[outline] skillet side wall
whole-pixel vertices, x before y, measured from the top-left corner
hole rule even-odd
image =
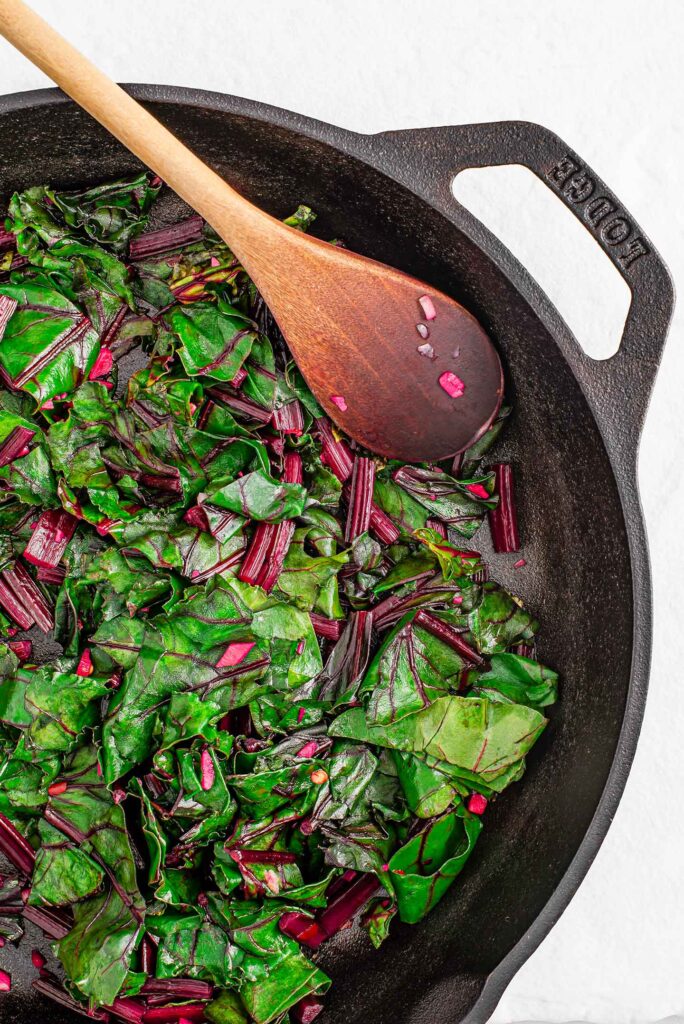
[[[409,1022],[460,1021],[476,1001],[485,978],[521,938],[554,892],[588,829],[609,774],[627,704],[632,646],[632,579],[624,520],[614,476],[597,426],[577,382],[551,336],[507,278],[458,228],[406,189],[366,165],[313,138],[226,111],[159,103],[151,109],[249,198],[281,217],[304,201],[319,213],[315,232],[323,237],[343,237],[352,248],[398,267],[455,296],[481,320],[502,352],[515,416],[497,452],[515,461],[527,566],[514,570],[514,557],[492,556],[492,575],[519,593],[541,619],[540,658],[562,672],[561,700],[546,733],[531,756],[527,776],[488,810],[477,854],[445,900],[421,926],[400,928],[378,953],[357,930],[345,933],[321,960],[334,979],[325,1020],[330,1024]],[[45,181],[60,188],[91,183],[136,170],[140,165],[101,129],[70,104],[32,106],[0,114],[0,202],[4,205],[12,190]],[[33,1024],[40,1004],[30,992],[31,967],[14,968],[15,992],[0,1003],[0,1021]],[[152,224],[178,219],[186,208],[166,194]],[[56,1024],[78,1019],[50,1006],[48,1020]],[[474,543],[490,556],[486,526]],[[28,936],[19,952],[22,965],[34,944]]]

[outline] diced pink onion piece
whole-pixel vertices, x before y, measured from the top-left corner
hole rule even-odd
[[[42,953],[36,949],[33,949],[31,953],[31,960],[33,965],[36,969],[41,970],[46,964],[46,960]]]
[[[244,660],[255,645],[255,642],[234,642],[229,644],[216,665],[217,669],[236,665],[240,663]]]
[[[0,970],[0,991],[7,992],[11,991],[12,985],[11,977],[5,970]]]
[[[101,377],[106,376],[111,372],[113,365],[113,357],[110,348],[102,347],[88,375],[88,380],[95,380]]]
[[[81,655],[76,671],[76,675],[83,677],[87,677],[93,674],[94,668],[90,651],[87,647]]]
[[[348,406],[344,396],[340,395],[331,395],[330,400],[343,412],[347,411]]]
[[[488,801],[482,794],[477,793],[473,793],[469,798],[467,802],[467,809],[472,813],[478,815],[482,815],[486,809]]]
[[[314,739],[308,742],[299,750],[295,756],[299,758],[306,759],[314,757],[318,749],[318,744]]]
[[[467,484],[466,489],[475,496],[483,499],[488,500],[490,496],[485,488],[482,484],[477,483],[475,484]]]
[[[425,340],[429,337],[429,329],[425,323],[419,322],[416,325],[416,329],[421,338]],[[424,348],[428,348],[432,350],[432,346],[419,346],[418,351],[422,354],[429,354],[422,351]]]
[[[453,398],[458,398],[462,397],[465,391],[465,386],[462,380],[456,374],[451,371],[444,371],[439,378],[439,384],[448,395]]]
[[[208,791],[213,787],[215,779],[215,770],[213,760],[208,749],[204,748],[201,753],[200,763],[201,773],[201,786],[204,791]]]
[[[318,997],[314,995],[310,995],[302,998],[290,1009],[290,1019],[293,1024],[311,1024],[317,1018],[324,1008],[324,1005]]]
[[[429,295],[422,295],[418,300],[426,320],[430,321],[436,319],[437,313],[433,301]]]

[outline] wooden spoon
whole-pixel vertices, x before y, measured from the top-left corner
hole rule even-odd
[[[330,417],[355,440],[379,454],[409,461],[437,460],[464,450],[489,426],[499,409],[503,388],[502,368],[495,349],[478,321],[453,299],[397,270],[290,228],[244,199],[141,106],[68,43],[20,0],[0,0],[0,33],[157,174],[216,230],[243,264],[272,311],[309,386]]]

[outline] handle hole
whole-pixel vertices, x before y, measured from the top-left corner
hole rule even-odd
[[[533,172],[520,164],[466,169],[455,176],[452,186],[454,196],[504,243],[542,287],[573,332],[584,351],[595,360],[607,359],[618,351],[631,300],[630,290],[617,269],[572,213]]]

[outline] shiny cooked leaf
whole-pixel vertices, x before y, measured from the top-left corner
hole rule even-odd
[[[441,899],[464,867],[473,850],[482,828],[482,822],[480,818],[467,812],[462,806],[454,811],[428,823],[423,831],[413,836],[410,841],[396,851],[389,861],[389,877],[396,896],[399,916],[403,922],[411,924],[421,921]]]
[[[442,898],[466,863],[488,814],[471,797],[494,799],[524,774],[527,753],[546,726],[545,709],[557,699],[558,674],[531,656],[538,625],[520,599],[487,577],[487,566],[467,542],[497,501],[485,457],[507,418],[507,408],[458,464],[410,466],[376,459],[373,495],[349,487],[354,460],[368,454],[329,422],[292,359],[276,322],[237,258],[198,215],[146,229],[159,180],[145,174],[67,192],[40,185],[12,197],[7,224],[17,243],[0,262],[0,820],[3,840],[36,857],[31,879],[7,877],[0,902],[26,886],[32,907],[64,919],[69,932],[54,944],[68,992],[84,1009],[145,1020],[173,1014],[224,1024],[278,1024],[312,1019],[330,982],[314,961],[312,949],[361,917],[375,946],[388,939],[394,917],[415,923]],[[31,646],[15,626],[36,616],[55,620],[54,634]],[[285,223],[306,231],[315,215],[302,206]],[[79,524],[69,540],[60,533],[60,507]],[[5,569],[36,559],[26,581]],[[2,935],[20,934],[0,920]]]

